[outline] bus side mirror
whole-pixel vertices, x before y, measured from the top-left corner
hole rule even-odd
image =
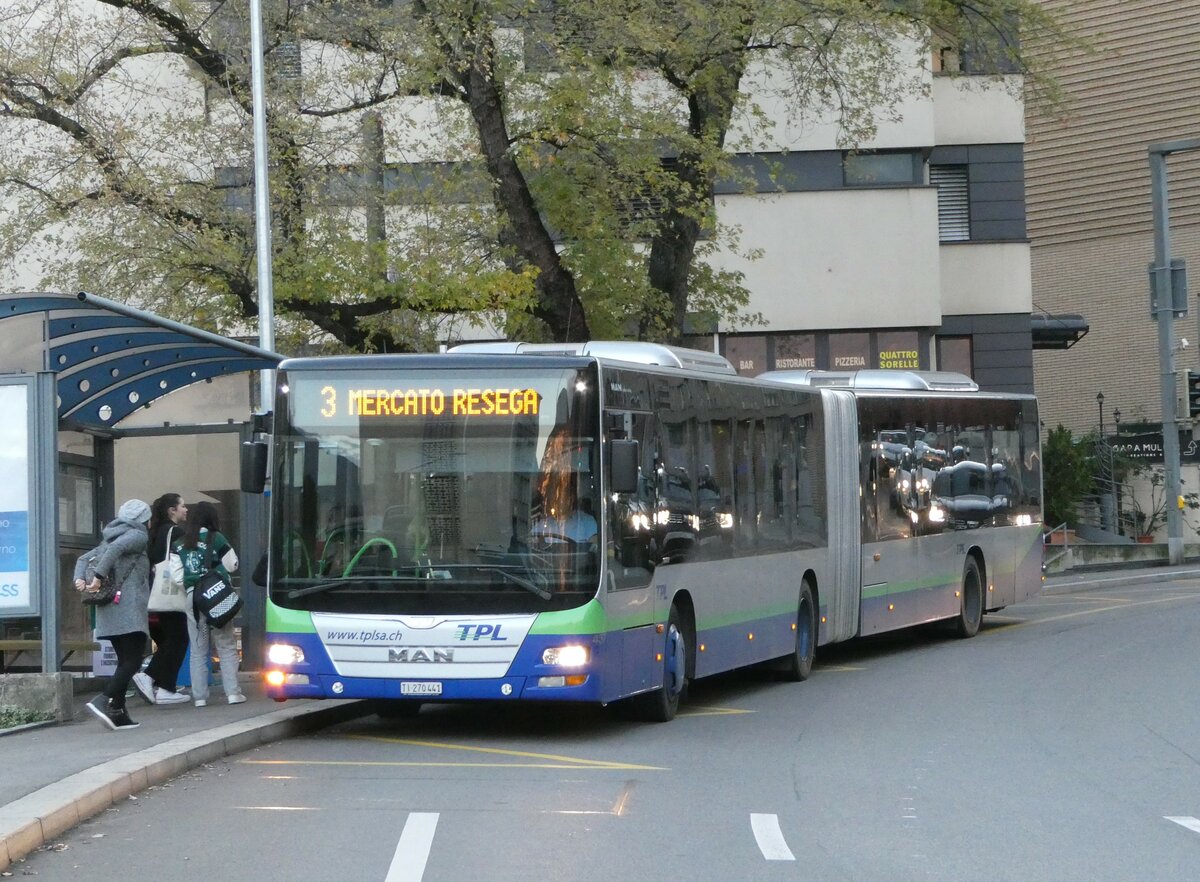
[[[243,442],[241,450],[240,473],[241,491],[248,493],[262,494],[265,488],[269,446],[266,441],[257,440],[255,441]]]
[[[626,439],[614,439],[609,442],[610,468],[610,492],[623,494],[636,493],[638,488],[638,442]]]

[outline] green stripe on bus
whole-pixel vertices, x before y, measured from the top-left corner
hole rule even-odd
[[[310,612],[301,610],[294,610],[281,607],[275,604],[268,598],[266,605],[266,632],[287,633],[317,633]]]
[[[594,598],[583,606],[574,609],[539,613],[530,630],[530,635],[574,635],[603,633],[611,627],[603,606]]]

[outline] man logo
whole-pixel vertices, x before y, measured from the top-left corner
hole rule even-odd
[[[453,663],[454,649],[447,649],[416,647],[389,647],[388,652],[388,662],[407,663]]]

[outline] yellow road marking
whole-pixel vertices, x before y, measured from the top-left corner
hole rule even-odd
[[[240,764],[264,765],[329,766],[384,767],[440,767],[463,768],[537,768],[546,769],[668,771],[668,768],[631,764],[582,764],[578,762],[566,763],[476,762],[392,761],[328,761],[306,760],[238,760]]]
[[[378,736],[358,735],[346,736],[358,740],[376,741],[445,750],[454,750],[523,758],[570,764],[577,764],[582,767],[595,768],[638,769],[658,769],[659,767],[645,766],[599,760],[584,759],[566,756],[519,751],[497,748],[452,744],[448,743]]]
[[[749,714],[756,713],[756,711],[744,709],[698,706],[688,706],[687,710],[680,711],[676,716],[681,717],[719,716]]]
[[[839,665],[819,665],[818,667],[821,672],[857,672],[865,670],[867,669],[861,666]]]

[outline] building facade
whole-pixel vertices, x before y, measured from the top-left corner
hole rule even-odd
[[[787,170],[776,180],[776,191],[751,194],[722,191],[717,196],[720,220],[740,226],[746,246],[762,250],[757,261],[722,258],[722,267],[743,271],[751,296],[750,311],[761,313],[765,328],[720,327],[719,348],[742,373],[811,367],[833,369],[890,367],[951,370],[969,374],[986,390],[1033,392],[1030,250],[1027,234],[1024,177],[1024,112],[1019,79],[1011,75],[945,76],[929,68],[926,94],[906,102],[899,122],[882,124],[873,140],[852,151],[839,150],[832,126],[757,146],[755,161],[775,160]]]
[[[1161,422],[1161,375],[1156,325],[1150,314],[1148,267],[1154,256],[1150,169],[1147,148],[1153,143],[1200,137],[1200,2],[1196,0],[1148,0],[1138,3],[1105,0],[1083,3],[1054,0],[1046,3],[1091,49],[1063,50],[1053,60],[1068,101],[1062,109],[1030,108],[1026,158],[1034,312],[1084,314],[1091,331],[1071,350],[1034,353],[1035,382],[1044,421],[1050,428],[1060,423],[1078,435],[1104,428],[1111,435],[1117,410],[1122,423]],[[1200,151],[1168,158],[1171,255],[1200,268],[1200,155]],[[1187,337],[1191,346],[1175,350],[1175,369],[1200,369],[1200,313],[1193,302],[1191,315],[1174,323],[1176,347]]]

